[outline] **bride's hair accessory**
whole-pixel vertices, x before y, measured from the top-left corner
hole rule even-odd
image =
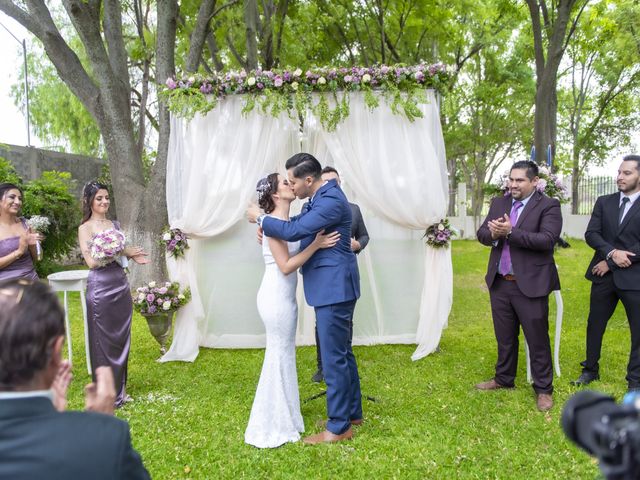
[[[258,193],[258,200],[261,201],[264,195],[270,191],[271,189],[271,185],[268,179],[268,177],[263,177],[265,178],[260,179],[257,184],[256,186],[256,190]]]

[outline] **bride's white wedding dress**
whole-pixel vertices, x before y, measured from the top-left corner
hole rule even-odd
[[[258,310],[266,329],[266,347],[263,365],[252,408],[248,425],[245,432],[245,443],[261,448],[275,448],[285,443],[299,440],[304,427],[300,406],[296,366],[295,338],[297,322],[297,305],[296,298],[297,272],[285,276],[279,269],[271,253],[268,237],[264,236],[262,246],[265,265],[265,272],[257,297]],[[293,257],[298,251],[300,242],[288,243],[289,254]]]

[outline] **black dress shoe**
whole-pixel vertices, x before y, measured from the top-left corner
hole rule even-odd
[[[321,370],[317,370],[313,375],[311,379],[313,383],[320,383],[324,381],[323,371]]]
[[[579,378],[574,381],[571,382],[570,381],[571,385],[578,386],[585,386],[596,380],[599,380],[599,373],[583,372],[582,373],[579,377]]]

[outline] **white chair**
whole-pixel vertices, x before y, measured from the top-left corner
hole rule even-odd
[[[65,324],[68,349],[68,356],[69,362],[72,362],[72,348],[71,331],[69,323],[67,292],[77,291],[80,292],[81,303],[83,315],[86,358],[87,370],[91,375],[91,366],[89,350],[89,343],[85,294],[89,270],[72,270],[70,271],[64,271],[52,274],[47,277],[51,288],[55,291],[64,293]]]
[[[553,291],[556,302],[556,319],[554,343],[554,364],[556,376],[560,377],[561,375],[559,357],[560,343],[563,312],[563,301],[560,290]],[[527,366],[527,379],[529,383],[532,383],[529,349],[525,339],[526,364]]]

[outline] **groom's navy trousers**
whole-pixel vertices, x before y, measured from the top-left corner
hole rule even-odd
[[[323,185],[315,194],[307,211],[287,222],[271,217],[264,217],[262,227],[265,235],[290,241],[301,240],[300,248],[304,249],[314,240],[317,232],[323,230],[327,233],[335,231],[340,232],[340,240],[335,247],[318,250],[302,267],[306,302],[315,308],[316,321],[323,358],[323,370],[327,387],[327,411],[328,415],[327,430],[339,435],[350,428],[350,420],[362,419],[361,395],[357,365],[352,351],[350,330],[356,301],[360,294],[359,285],[359,276],[355,254],[351,250],[350,240],[352,214],[348,201],[334,180]]]

